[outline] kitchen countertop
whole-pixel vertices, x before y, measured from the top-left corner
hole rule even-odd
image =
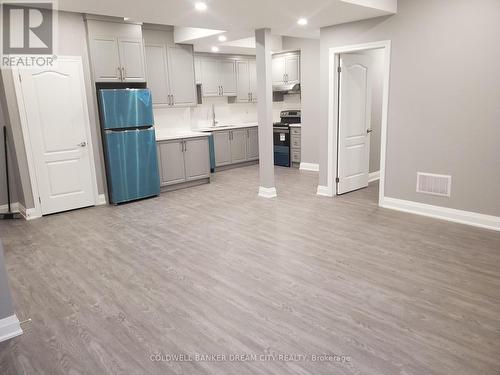
[[[174,131],[176,130],[163,130],[155,129],[156,141],[162,141],[180,139],[192,138],[201,137],[205,137],[209,135],[205,132],[196,131],[182,130]]]
[[[207,132],[220,131],[237,129],[244,128],[254,127],[258,126],[258,123],[253,123],[233,124],[229,124],[221,123],[219,124],[215,127],[210,127],[212,126],[197,129],[197,131],[203,132]]]

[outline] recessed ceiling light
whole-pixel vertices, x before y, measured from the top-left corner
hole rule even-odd
[[[299,20],[298,18],[297,24],[303,26],[308,24],[308,20],[305,18],[300,18]]]
[[[196,3],[195,4],[195,9],[199,11],[203,11],[207,9],[207,7],[206,3],[202,2],[198,2]]]
[[[212,46],[214,47],[211,47],[211,51],[214,52],[218,52],[219,50],[220,49],[216,46]]]
[[[219,41],[221,42],[225,42],[227,39],[228,38],[224,35],[220,35],[218,38]]]

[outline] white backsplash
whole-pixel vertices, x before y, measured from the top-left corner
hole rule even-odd
[[[154,112],[155,128],[161,131],[178,132],[186,131],[191,129],[191,121],[190,108],[154,108],[153,111]]]
[[[154,108],[155,127],[160,131],[177,132],[183,132],[211,126],[212,122],[212,105],[214,105],[217,122],[225,124],[240,124],[257,122],[257,103],[228,103],[228,98],[224,97],[205,97],[202,104],[195,107],[179,108]],[[283,110],[297,110],[301,109],[300,95],[285,95],[283,102],[273,102],[273,122],[280,121],[280,112]]]
[[[257,103],[228,103],[228,99],[224,97],[205,97],[202,104],[192,108],[191,113],[192,128],[195,129],[210,126],[212,125],[212,104],[214,107],[217,122],[219,123],[237,124],[246,123],[257,122]]]

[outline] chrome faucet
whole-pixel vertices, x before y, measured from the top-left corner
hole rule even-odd
[[[214,127],[219,123],[216,121],[215,108],[214,104],[212,104],[212,105],[212,126]]]

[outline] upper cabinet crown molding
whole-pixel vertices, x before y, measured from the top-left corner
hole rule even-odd
[[[142,25],[142,22],[130,20],[125,21],[124,18],[120,17],[109,16],[92,14],[84,14],[83,17],[84,20],[87,21],[89,20],[107,22],[112,22],[122,24],[129,24]]]
[[[91,60],[93,74],[95,82],[146,82],[145,70],[144,49],[142,38],[142,29],[140,25],[114,22],[105,22],[100,20],[86,19],[87,26]]]

